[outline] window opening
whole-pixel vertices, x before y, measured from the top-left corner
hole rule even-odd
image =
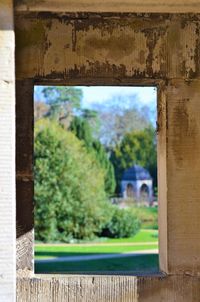
[[[154,272],[158,271],[158,228],[157,215],[158,211],[157,188],[156,119],[157,92],[155,87],[105,87],[93,86],[89,87],[81,86],[35,86],[34,93],[34,174],[35,192],[34,196],[35,206],[35,273],[77,273]]]

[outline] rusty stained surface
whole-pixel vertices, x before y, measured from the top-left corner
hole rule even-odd
[[[75,14],[37,13],[18,13],[15,18],[16,32],[16,62],[17,78],[24,78],[64,80],[70,77],[76,78],[85,77],[123,78],[145,79],[191,78],[200,77],[199,70],[200,59],[199,55],[200,15],[183,14],[185,15],[155,14]]]

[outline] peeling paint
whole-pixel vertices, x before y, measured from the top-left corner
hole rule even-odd
[[[17,74],[20,79],[23,75],[27,77],[41,78],[43,76],[47,76],[52,79],[55,74],[57,79],[59,73],[62,79],[70,75],[74,68],[74,74],[81,76],[81,71],[83,71],[83,76],[90,74],[94,75],[96,69],[98,76],[104,76],[108,70],[110,75],[114,74],[118,69],[117,75],[122,74],[122,68],[124,77],[149,78],[170,78],[174,77],[183,78],[195,78],[200,76],[199,65],[199,26],[200,22],[199,17],[195,17],[191,14],[180,16],[182,15],[134,14],[81,14],[73,15],[70,19],[70,14],[56,14],[47,13],[35,14],[31,13],[16,18],[16,26],[17,32],[16,36]],[[27,57],[29,63],[25,60],[21,58]]]

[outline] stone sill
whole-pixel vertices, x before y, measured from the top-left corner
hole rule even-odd
[[[66,301],[73,302],[140,302],[192,302],[198,302],[200,295],[200,277],[195,277],[182,275],[177,275],[169,276],[161,274],[155,275],[138,276],[98,275],[36,275],[30,278],[26,277],[17,277],[17,301],[22,302],[62,302]]]

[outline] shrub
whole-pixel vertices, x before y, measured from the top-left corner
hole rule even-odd
[[[142,207],[137,207],[135,208],[135,212],[136,216],[140,219],[141,223],[141,227],[144,229],[158,229],[158,208],[146,207],[144,207],[140,206]]]
[[[123,209],[121,209],[115,206],[113,206],[112,215],[112,217],[110,221],[105,226],[101,235],[113,238],[122,238],[131,237],[133,236],[139,231],[140,227],[140,221],[137,217],[134,212],[131,208]]]

